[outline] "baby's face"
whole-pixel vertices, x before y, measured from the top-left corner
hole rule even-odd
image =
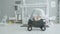
[[[36,16],[34,17],[35,21],[37,21],[41,19],[41,17],[40,16]]]

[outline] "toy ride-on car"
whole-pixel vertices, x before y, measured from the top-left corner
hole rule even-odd
[[[46,22],[43,20],[46,20],[42,18],[42,15],[40,11],[39,12],[37,11],[33,11],[29,19],[28,20],[28,26],[27,30],[30,31],[32,30],[32,27],[38,27],[43,31],[47,30],[46,29]]]
[[[32,30],[32,27],[39,27],[42,31],[45,31],[46,30],[46,26],[45,26],[46,23],[43,21],[44,19],[38,19],[39,17],[36,17],[37,18],[36,20],[33,18],[34,19],[33,21],[30,18],[28,22],[28,31],[31,31]],[[38,20],[37,19],[38,19]]]

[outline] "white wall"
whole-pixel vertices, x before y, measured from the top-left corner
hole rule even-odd
[[[14,13],[15,10],[14,5],[15,5],[15,1],[18,1],[16,0],[0,0],[0,23],[1,21],[3,17],[3,16],[8,15],[6,16],[14,17],[15,16]]]

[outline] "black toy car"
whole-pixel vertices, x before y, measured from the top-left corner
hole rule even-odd
[[[42,19],[40,15],[39,16],[37,12],[36,11],[35,16],[32,16],[28,21],[28,26],[27,30],[30,31],[32,30],[32,27],[38,27],[43,31],[47,30],[46,29],[46,25],[45,27],[46,23],[45,21],[44,23],[44,19]],[[34,14],[34,13],[33,12],[33,14]],[[36,16],[36,14],[37,14],[37,15]]]

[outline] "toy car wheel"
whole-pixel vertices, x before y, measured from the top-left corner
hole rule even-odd
[[[28,26],[28,31],[31,31],[32,30],[32,26]]]
[[[42,32],[43,31],[47,30],[46,29],[45,25],[44,27],[41,27]]]

